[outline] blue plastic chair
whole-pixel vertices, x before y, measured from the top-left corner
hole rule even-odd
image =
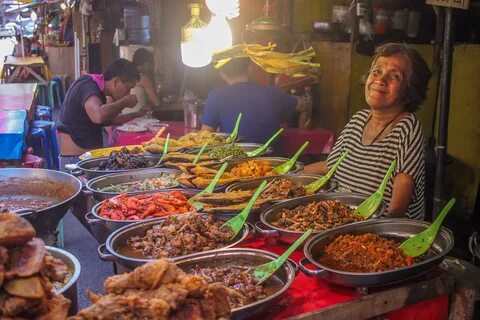
[[[53,157],[53,162],[49,162],[47,156],[47,165],[52,169],[59,169],[59,164],[58,160],[59,150],[57,142],[56,133],[56,126],[55,122],[51,121],[39,120],[35,120],[31,123],[33,128],[38,128],[46,130],[49,145],[49,149],[52,152],[48,155]]]
[[[41,148],[42,148],[47,164],[47,168],[51,169],[53,166],[52,154],[50,150],[50,144],[47,132],[45,129],[36,127],[32,127],[29,136],[31,137],[40,139]]]
[[[35,117],[34,115],[35,120],[41,120],[52,121],[52,116],[50,111],[46,110],[36,110],[35,113]]]

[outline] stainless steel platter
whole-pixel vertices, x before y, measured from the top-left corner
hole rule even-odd
[[[69,309],[69,315],[75,315],[78,311],[78,295],[77,282],[80,275],[81,269],[80,263],[77,258],[70,253],[64,250],[54,247],[46,246],[47,251],[54,257],[61,260],[67,267],[72,273],[71,278],[65,283],[63,287],[56,291],[57,294],[62,294],[72,302]]]
[[[88,180],[101,176],[114,173],[125,172],[133,172],[148,169],[146,168],[133,169],[111,170],[99,170],[98,167],[101,162],[107,160],[109,157],[96,157],[98,158],[87,159],[80,161],[76,164],[76,169],[72,169],[72,174],[78,176],[84,176]],[[151,168],[155,168],[157,163],[161,157],[161,155],[144,154],[140,155],[152,161],[153,165]]]
[[[86,188],[92,192],[95,200],[100,201],[121,194],[118,192],[113,192],[99,191],[99,189],[113,185],[117,185],[134,182],[157,177],[163,173],[180,174],[179,170],[163,168],[152,168],[148,169],[121,172],[100,176],[87,181]],[[148,190],[153,192],[168,189],[176,188],[178,184],[177,185],[153,190]],[[127,192],[128,195],[141,194],[148,191],[135,191],[133,192]]]
[[[93,207],[91,211],[85,215],[85,218],[90,227],[92,234],[99,243],[104,243],[110,234],[115,231],[128,225],[139,222],[139,220],[114,220],[105,218],[100,216],[99,212],[102,202],[99,202]],[[189,198],[195,195],[198,192],[185,189],[175,188],[177,189],[167,189],[159,191],[151,191],[143,192],[143,194],[154,193],[162,193],[175,191],[179,191],[185,195]],[[158,218],[151,218],[153,219],[141,220],[142,221],[158,220]]]
[[[293,243],[304,233],[299,231],[295,231],[279,228],[271,224],[271,222],[277,219],[283,209],[292,209],[298,206],[307,204],[314,201],[331,200],[338,200],[347,205],[355,208],[369,196],[359,194],[349,193],[336,193],[325,193],[284,201],[274,205],[265,211],[262,212],[260,216],[260,221],[255,225],[258,233],[266,237],[278,237],[279,240],[288,243]],[[372,218],[380,216],[386,211],[386,206],[383,201]],[[313,233],[322,233],[326,231],[315,231]]]
[[[128,239],[134,236],[144,236],[149,229],[166,218],[159,218],[159,219],[142,222],[129,225],[115,231],[107,238],[106,242],[98,247],[98,253],[100,258],[105,261],[112,261],[116,262],[126,269],[131,270],[145,263],[155,260],[150,258],[136,258],[123,255],[118,252],[119,248],[126,245]],[[246,223],[241,231],[233,238],[229,244],[222,248],[209,251],[211,252],[221,250],[235,246],[245,240],[249,235],[254,233],[256,231],[253,227]],[[187,255],[170,258],[170,260],[174,262],[182,258],[187,258],[195,254],[191,254]],[[215,216],[215,218],[227,221],[229,217]]]
[[[358,235],[368,233],[372,233],[393,239],[401,243],[408,238],[426,229],[431,224],[425,221],[413,220],[404,218],[400,219],[389,218],[372,220],[347,225],[315,235],[304,245],[304,252],[306,257],[300,263],[300,267],[305,274],[315,277],[320,277],[327,281],[343,286],[354,287],[371,287],[389,284],[401,281],[418,275],[428,271],[440,264],[446,254],[453,248],[454,240],[452,232],[446,228],[442,227],[436,237],[431,249],[426,253],[421,262],[415,263],[407,267],[381,272],[362,273],[358,272],[349,272],[333,269],[320,264],[317,259],[321,256],[324,247],[332,241],[338,236],[344,234],[351,234]],[[317,270],[311,270],[306,267],[307,261],[315,266]]]
[[[81,180],[67,173],[46,169],[14,168],[0,169],[0,197],[21,196],[27,200],[30,198],[47,197],[52,198],[54,192],[45,182],[65,185],[72,190],[70,194],[53,205],[44,208],[40,210],[25,209],[16,211],[16,213],[25,218],[32,224],[36,231],[38,236],[44,240],[46,244],[52,245],[56,244],[56,236],[58,224],[67,212],[75,199],[79,194],[82,188]]]
[[[218,251],[201,253],[178,259],[176,261],[177,266],[188,273],[194,268],[239,266],[248,268],[257,266],[261,264],[270,262],[278,258],[278,255],[267,251],[245,248],[231,248]],[[274,292],[267,297],[254,303],[237,308],[232,309],[232,319],[240,319],[251,318],[270,308],[274,307],[276,302],[278,302],[284,292],[290,287],[294,280],[297,270],[297,264],[291,260],[287,260],[287,263],[283,264],[281,268],[275,272],[271,279],[265,282],[266,290],[270,289]]]

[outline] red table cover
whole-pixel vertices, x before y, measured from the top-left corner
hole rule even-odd
[[[282,297],[280,302],[273,308],[269,310],[266,314],[262,314],[262,319],[284,319],[317,310],[340,303],[346,302],[360,297],[356,290],[351,288],[340,287],[329,283],[319,278],[310,278],[300,271],[291,286]],[[448,318],[448,306],[449,302],[448,295],[443,295],[432,299],[423,301],[389,313],[383,316],[390,320],[407,320],[411,319],[426,320],[439,320]],[[245,247],[273,252],[280,255],[287,249],[286,245],[274,239],[255,238],[254,241],[243,243],[239,247]],[[304,256],[303,251],[297,249],[290,258],[296,262],[300,261]],[[424,277],[435,277],[443,271],[435,270]]]

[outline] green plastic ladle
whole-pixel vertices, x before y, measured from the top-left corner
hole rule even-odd
[[[192,164],[196,164],[200,158],[201,154],[202,155],[208,144],[208,142],[206,142],[199,151],[198,153],[192,162]]]
[[[263,264],[258,266],[253,269],[253,278],[257,285],[261,284],[273,275],[284,263],[293,252],[310,236],[314,229],[309,229],[279,257],[273,261]]]
[[[220,179],[228,165],[228,163],[224,163],[219,170],[208,186],[202,191],[191,198],[187,201],[197,210],[199,210],[203,208],[203,204],[194,200],[196,197],[205,193],[211,193],[213,192],[218,181]]]
[[[261,193],[263,192],[266,187],[267,182],[263,181],[250,200],[247,205],[240,213],[223,224],[221,227],[228,227],[232,229],[234,233],[232,239],[237,235],[240,230],[242,230],[244,224],[255,202]]]
[[[230,136],[227,138],[226,142],[228,143],[235,142],[235,141],[237,138],[239,126],[242,117],[242,113],[239,113],[239,114],[236,121],[234,128]]]
[[[307,193],[312,194],[314,193],[326,184],[331,177],[332,177],[335,172],[337,168],[347,155],[348,154],[348,150],[346,150],[336,162],[328,172],[327,174],[315,181],[305,186]]]
[[[163,152],[161,157],[157,163],[156,166],[160,166],[160,165],[164,159],[168,152],[168,147],[170,135],[168,132],[164,145]]]
[[[368,198],[361,203],[355,210],[355,214],[359,215],[365,220],[369,218],[377,209],[381,203],[385,189],[388,183],[391,178],[393,171],[396,165],[396,160],[393,160],[382,182],[377,190]]]
[[[310,142],[306,141],[291,159],[273,169],[274,172],[280,175],[288,173],[290,170],[295,164],[297,160],[306,147],[307,147],[309,143]]]
[[[254,157],[260,154],[266,150],[267,148],[279,134],[283,132],[284,128],[280,128],[265,144],[258,148],[254,150],[247,152],[246,153],[248,157]]]
[[[445,206],[432,224],[428,228],[414,236],[404,241],[400,246],[403,251],[404,255],[408,257],[416,257],[424,253],[429,249],[433,242],[437,234],[444,219],[451,209],[455,203],[455,199],[453,197]]]

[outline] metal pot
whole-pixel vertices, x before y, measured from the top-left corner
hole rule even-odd
[[[236,143],[236,147],[237,146],[247,153],[248,152],[253,151],[262,146],[262,144],[252,143]],[[257,156],[264,156],[269,154],[273,152],[273,149],[270,147],[266,147],[268,148]],[[211,146],[213,147],[208,147],[205,149],[203,154],[207,154],[211,151],[219,148],[222,146]],[[197,154],[199,150],[200,149],[196,149],[194,150],[190,150],[185,152],[185,153],[190,154]],[[246,159],[244,158],[237,158],[240,159]]]
[[[276,254],[261,250],[242,248],[232,248],[219,251],[194,254],[187,258],[181,258],[176,261],[177,266],[184,271],[188,273],[193,269],[197,267],[236,266],[249,267],[253,267],[270,262],[278,258]],[[273,275],[271,279],[264,283],[267,288],[274,285],[281,288],[271,295],[257,302],[237,308],[232,309],[231,319],[238,319],[251,318],[261,312],[275,305],[285,291],[290,287],[294,280],[297,270],[297,264],[289,259],[287,263],[283,264],[281,268]]]
[[[241,190],[251,190],[256,189],[260,186],[263,181],[267,181],[267,183],[275,179],[288,179],[295,183],[306,185],[316,180],[322,176],[307,174],[288,174],[286,175],[281,175],[258,178],[250,180],[237,182],[230,185],[226,188],[225,192],[229,192]],[[295,198],[283,200],[271,201],[262,205],[257,209],[252,209],[248,217],[248,222],[255,223],[260,220],[260,213],[270,208],[274,204],[279,203],[285,201],[294,199]],[[336,187],[337,183],[330,180],[325,186],[321,188],[318,192],[330,192]],[[222,214],[229,214],[233,215],[239,213],[239,211],[233,211],[231,212],[222,212]]]
[[[100,201],[119,195],[119,192],[111,192],[99,191],[99,189],[113,185],[116,185],[144,180],[145,179],[154,178],[163,173],[175,173],[179,174],[182,173],[178,170],[162,168],[150,168],[152,169],[147,169],[122,172],[99,176],[88,181],[85,187],[92,192],[95,200]],[[128,195],[132,195],[145,193],[146,191],[137,191],[133,192],[127,192]],[[161,190],[176,188],[176,186],[157,189],[147,191],[150,191],[157,192]]]
[[[25,198],[43,196],[51,197],[51,194],[45,185],[44,181],[52,181],[55,183],[63,184],[72,189],[72,193],[66,198],[51,206],[38,210],[33,210],[29,209],[23,210],[18,210],[16,213],[25,218],[32,224],[36,231],[38,237],[43,239],[46,244],[52,245],[56,244],[56,230],[60,221],[69,209],[73,201],[81,191],[82,185],[79,179],[67,173],[45,169],[15,168],[0,169],[0,197],[12,195],[25,195]],[[34,189],[34,192],[26,193],[24,186],[28,184],[29,190]]]
[[[407,267],[381,272],[372,272],[368,273],[354,272],[348,272],[330,268],[323,265],[317,261],[323,251],[323,248],[338,236],[344,234],[351,234],[358,235],[368,233],[372,233],[394,239],[400,243],[426,229],[431,224],[423,221],[400,218],[392,219],[379,219],[366,221],[344,226],[315,235],[304,245],[304,251],[306,258],[299,262],[301,270],[309,276],[320,277],[327,281],[343,286],[354,287],[369,287],[389,284],[407,279],[428,271],[440,264],[444,257],[453,247],[454,241],[452,232],[446,228],[442,227],[437,235],[431,248],[427,253],[424,259],[420,262]],[[311,270],[306,268],[307,260],[318,268],[317,270]]]
[[[72,302],[69,309],[69,315],[75,315],[78,311],[78,295],[77,282],[81,271],[81,267],[80,263],[77,258],[70,253],[64,250],[58,248],[46,246],[47,251],[54,257],[61,260],[66,265],[68,269],[72,271],[72,275],[70,279],[65,283],[63,287],[56,291],[56,294],[62,294]]]
[[[369,196],[353,193],[325,193],[314,195],[281,202],[271,207],[267,210],[261,213],[260,217],[260,221],[255,224],[257,232],[268,238],[271,237],[278,237],[281,242],[291,243],[295,242],[304,232],[297,231],[293,231],[276,227],[271,224],[271,222],[276,220],[280,213],[284,209],[292,209],[301,205],[305,205],[311,202],[326,200],[338,200],[347,205],[355,207],[364,201]],[[380,216],[385,212],[386,206],[383,201],[372,218]],[[313,234],[318,233],[323,233],[326,231],[323,230],[319,231],[314,231]]]
[[[274,167],[278,166],[284,163],[289,160],[289,158],[279,157],[258,157],[254,159],[256,160],[260,160],[267,161]],[[228,171],[239,164],[247,161],[252,159],[233,159],[231,160],[227,160],[228,165],[227,166],[226,171]],[[303,163],[297,161],[290,171],[290,173],[296,173],[303,170],[304,166]],[[219,169],[222,165],[222,163],[220,163],[210,167],[215,169]],[[248,180],[246,179],[241,179],[244,180]]]
[[[101,162],[108,159],[108,157],[99,157],[97,158],[87,159],[80,161],[76,164],[76,169],[72,170],[72,174],[76,176],[80,176],[84,175],[88,181],[93,178],[109,174],[123,172],[130,172],[130,173],[147,169],[147,168],[132,169],[112,170],[99,170],[98,167]],[[146,154],[142,156],[152,161],[154,165],[150,168],[155,168],[157,163],[161,157],[161,155]]]
[[[118,249],[126,244],[128,239],[134,236],[144,236],[146,232],[165,218],[158,218],[160,219],[137,223],[129,225],[115,231],[107,238],[106,242],[98,247],[98,253],[100,258],[105,261],[112,261],[116,262],[126,269],[131,270],[145,263],[155,260],[156,259],[144,258],[135,258],[126,256],[119,253]],[[208,252],[223,250],[223,249],[232,247],[244,241],[251,232],[253,234],[255,229],[247,224],[244,224],[242,231],[238,233],[236,237],[229,244],[222,248],[210,251]],[[190,254],[188,255],[175,257],[173,258],[169,258],[169,260],[174,262],[182,258],[187,258],[195,254]],[[218,219],[228,221],[228,217],[215,216]]]
[[[99,243],[104,243],[110,234],[115,231],[126,226],[134,223],[138,223],[139,220],[114,220],[105,218],[100,216],[99,213],[100,208],[103,202],[95,204],[90,213],[89,211],[85,216],[85,218],[90,227],[92,234]],[[179,191],[185,195],[189,198],[195,195],[196,193],[189,190],[176,188],[178,189],[170,189],[159,191],[149,191],[143,192],[143,194],[152,193],[162,193],[175,191]],[[144,221],[157,220],[160,218],[153,218],[152,219],[140,220],[140,221]]]

